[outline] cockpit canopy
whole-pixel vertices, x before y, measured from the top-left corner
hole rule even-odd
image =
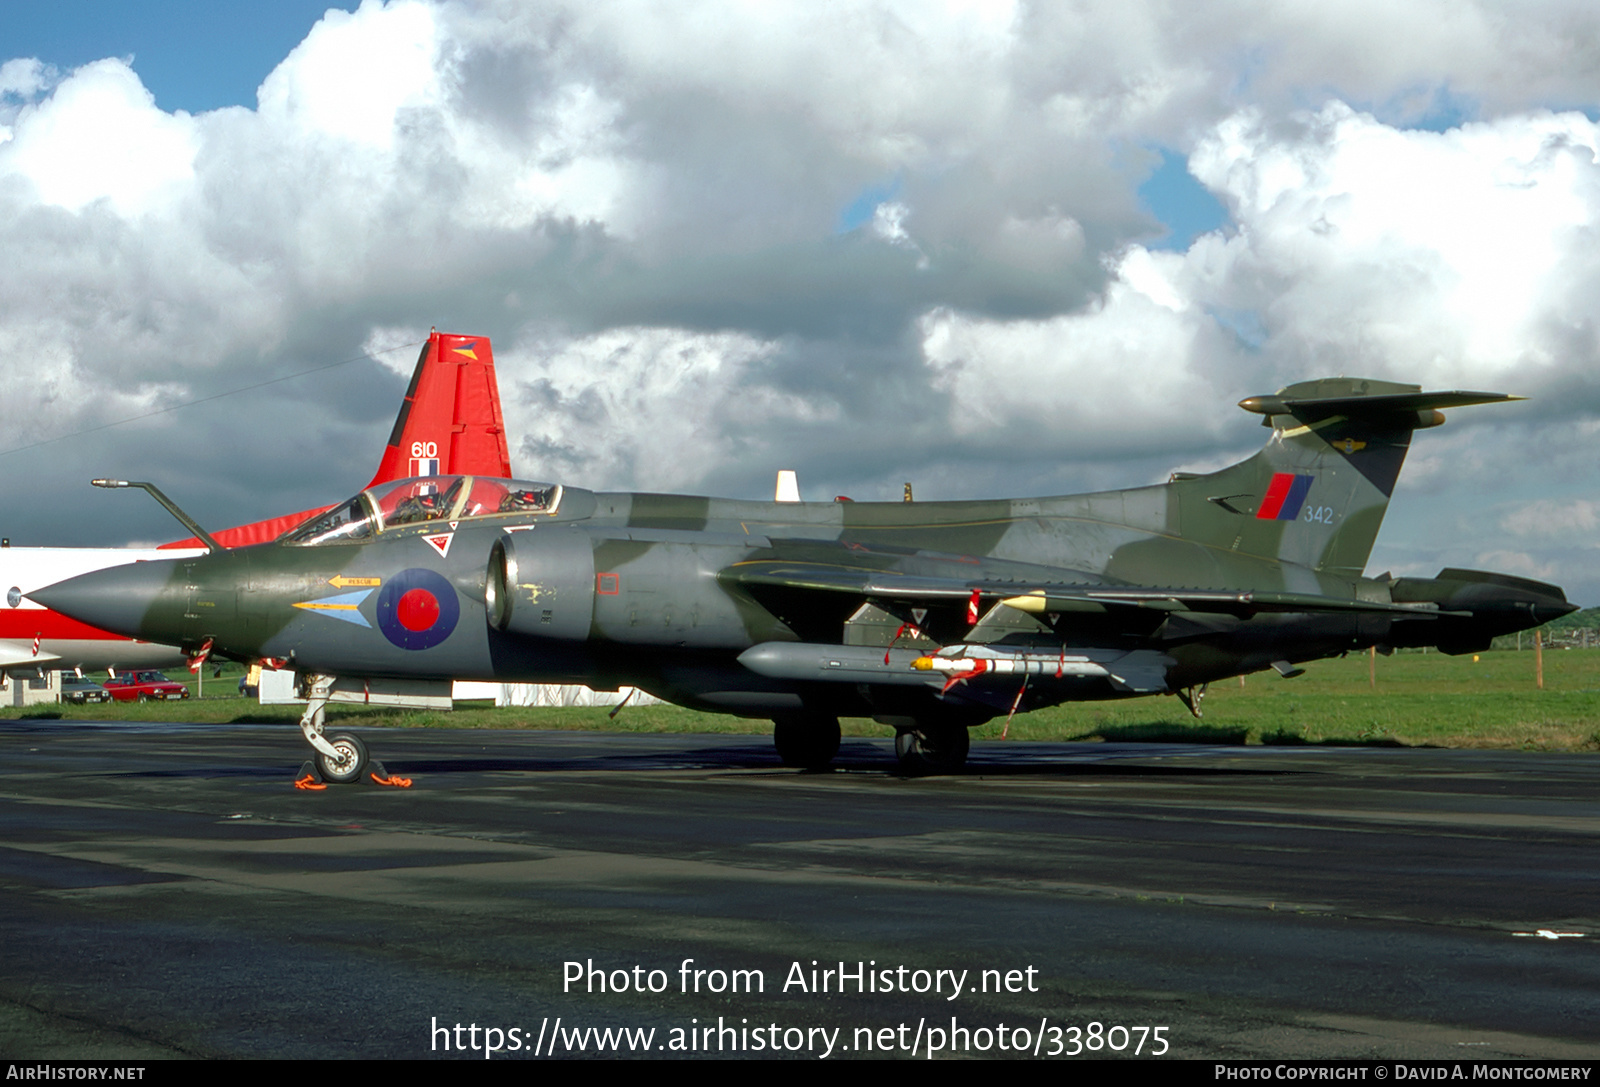
[[[304,545],[360,541],[391,529],[434,521],[453,521],[505,515],[554,515],[559,507],[564,489],[557,484],[466,476],[443,476],[404,480],[369,489],[283,535],[283,542]]]

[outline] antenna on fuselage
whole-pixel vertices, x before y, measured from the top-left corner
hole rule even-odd
[[[797,473],[793,470],[780,470],[777,474],[775,493],[775,502],[801,503],[798,486]]]

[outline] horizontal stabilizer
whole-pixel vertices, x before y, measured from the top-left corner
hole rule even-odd
[[[1329,395],[1297,395],[1301,387],[1329,385],[1333,382],[1309,382],[1287,388],[1277,394],[1248,397],[1238,405],[1246,410],[1263,415],[1291,415],[1303,420],[1315,420],[1335,415],[1352,416],[1395,415],[1481,404],[1510,402],[1525,398],[1507,394],[1460,390],[1442,391],[1422,391],[1420,387],[1410,386],[1414,391],[1351,395],[1348,391]]]

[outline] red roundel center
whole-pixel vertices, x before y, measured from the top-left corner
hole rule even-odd
[[[428,590],[421,588],[414,588],[403,594],[397,603],[396,616],[401,625],[410,631],[419,632],[431,628],[439,617],[440,609],[437,599]]]

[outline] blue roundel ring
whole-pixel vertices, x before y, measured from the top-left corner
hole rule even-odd
[[[392,644],[407,650],[426,650],[443,642],[457,626],[460,615],[460,605],[454,586],[437,572],[422,568],[412,568],[386,580],[378,595],[376,616],[379,629]]]

